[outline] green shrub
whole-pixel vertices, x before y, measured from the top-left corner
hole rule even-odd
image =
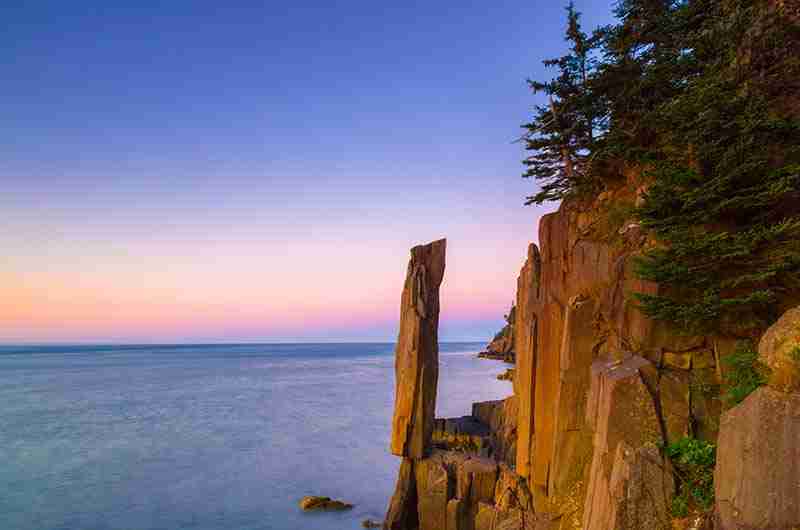
[[[716,448],[715,444],[692,438],[684,438],[664,448],[666,455],[671,459],[678,478],[678,493],[672,502],[672,511],[674,516],[681,517],[688,515],[690,508],[694,507],[703,511],[709,511],[714,505],[714,493],[713,474],[716,458]]]
[[[724,357],[720,360],[729,368],[725,371],[723,381],[727,390],[722,397],[723,401],[728,407],[732,407],[742,402],[752,392],[767,383],[767,376],[768,368],[758,360],[758,354],[751,343],[745,341],[739,343],[734,353]]]
[[[796,345],[790,352],[790,357],[796,362],[800,363],[800,345]]]

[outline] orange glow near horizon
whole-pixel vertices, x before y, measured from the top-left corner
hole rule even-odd
[[[359,338],[393,340],[408,251],[394,244],[352,245],[315,243],[282,254],[256,253],[249,249],[209,247],[189,258],[178,255],[101,256],[62,263],[43,262],[40,268],[17,269],[0,276],[0,342],[98,341],[189,341],[193,339],[236,340],[270,340]],[[442,322],[500,320],[514,297],[514,285],[524,248],[514,253],[521,258],[501,262],[476,251],[479,247],[460,248],[457,241],[449,241],[447,274],[442,290]]]

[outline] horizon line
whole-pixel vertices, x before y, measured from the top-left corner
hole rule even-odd
[[[296,344],[318,345],[323,344],[396,344],[396,340],[316,340],[275,340],[271,341],[218,341],[180,342],[160,342],[100,341],[66,341],[10,342],[0,341],[0,347],[19,346],[31,347],[36,346],[213,346],[277,345]],[[439,340],[438,344],[483,343],[488,341],[483,340],[463,340]]]

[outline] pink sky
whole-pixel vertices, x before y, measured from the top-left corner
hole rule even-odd
[[[448,236],[448,264],[442,292],[442,340],[489,340],[513,300],[517,274],[523,262],[527,243],[534,239],[538,211],[517,205],[506,215],[485,223],[487,206],[442,217],[435,203],[410,205],[406,222],[389,214],[386,226],[372,218],[378,209],[360,209],[357,217],[290,208],[285,211],[301,225],[308,222],[303,234],[283,241],[279,235],[288,228],[256,213],[249,219],[230,219],[226,207],[202,213],[181,211],[180,223],[166,222],[160,227],[148,218],[160,214],[149,205],[103,212],[95,210],[96,202],[86,199],[78,217],[60,210],[17,209],[12,221],[13,235],[6,234],[6,249],[12,248],[0,279],[0,342],[117,342],[394,340],[400,296],[410,246]]]
[[[546,80],[554,74],[541,61],[565,53],[563,3],[538,1],[499,3],[439,2],[385,4],[369,2],[256,3],[227,10],[212,2],[111,5],[81,10],[68,3],[51,3],[45,11],[32,3],[11,8],[6,41],[0,127],[4,155],[0,159],[0,342],[96,341],[101,342],[395,340],[401,289],[410,246],[448,237],[448,264],[442,295],[441,339],[486,341],[496,332],[515,295],[516,277],[545,208],[524,207],[525,197],[536,193],[535,183],[520,178],[526,153],[519,139],[535,105],[546,103],[531,94],[526,79]],[[587,30],[611,22],[611,3],[576,1]]]

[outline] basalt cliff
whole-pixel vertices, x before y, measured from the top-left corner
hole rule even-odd
[[[516,362],[512,395],[503,401],[475,403],[470,417],[434,419],[438,367],[437,333],[440,286],[444,272],[445,241],[413,249],[403,292],[396,365],[397,383],[391,449],[403,461],[383,528],[394,530],[508,530],[516,529],[607,530],[694,528],[787,530],[800,528],[800,358],[800,309],[789,311],[760,339],[758,357],[772,370],[768,381],[736,406],[724,406],[720,393],[728,365],[722,360],[734,353],[739,336],[686,335],[643,315],[631,297],[632,292],[657,293],[660,286],[637,279],[632,265],[642,250],[657,243],[630,217],[609,215],[609,211],[638,202],[646,183],[637,167],[622,167],[617,181],[592,201],[565,200],[557,212],[541,218],[537,244],[530,245],[518,278],[515,308],[510,324]],[[692,480],[664,449],[686,438],[717,446],[713,488],[716,494],[712,510],[693,510],[677,515],[674,506],[679,487]]]

